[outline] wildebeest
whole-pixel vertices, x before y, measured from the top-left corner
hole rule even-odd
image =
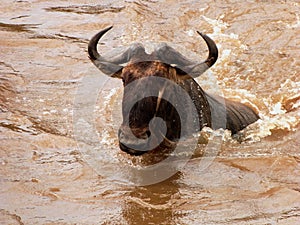
[[[111,58],[105,58],[98,53],[97,49],[97,45],[101,37],[113,27],[108,27],[95,35],[90,41],[88,45],[88,52],[91,60],[97,68],[105,74],[112,77],[121,78],[125,87],[124,92],[122,106],[122,111],[123,119],[128,117],[129,121],[123,123],[120,128],[118,136],[120,149],[132,155],[140,155],[146,152],[146,150],[153,150],[150,141],[159,144],[155,149],[162,148],[166,148],[177,142],[182,135],[189,135],[188,133],[182,134],[182,127],[186,119],[179,115],[178,109],[184,112],[184,115],[188,115],[192,112],[189,105],[171,88],[166,88],[169,82],[155,82],[150,79],[145,81],[147,86],[141,84],[144,78],[156,77],[171,81],[187,92],[196,109],[198,129],[199,132],[205,125],[214,129],[223,128],[229,129],[234,134],[243,129],[250,124],[254,122],[259,118],[256,112],[251,108],[241,103],[233,101],[217,96],[213,96],[204,92],[198,84],[193,78],[199,76],[214,64],[218,57],[218,50],[215,42],[206,35],[199,32],[198,33],[205,41],[209,50],[209,54],[205,62],[195,63],[189,60],[167,44],[163,44],[150,54],[146,53],[142,44],[134,44],[125,51]],[[154,117],[158,117],[164,120],[166,125],[166,131],[162,132],[159,127],[155,130],[151,130],[149,124]],[[157,94],[143,98],[133,104],[130,103],[131,99],[143,92],[146,86],[150,88]],[[175,105],[166,100],[166,96],[176,102]],[[132,82],[135,83],[134,87],[127,88]]]

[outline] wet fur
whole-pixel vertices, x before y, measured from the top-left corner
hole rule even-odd
[[[125,87],[131,82],[149,76],[156,76],[166,78],[173,81],[182,87],[190,96],[197,110],[199,117],[199,131],[205,126],[212,127],[213,129],[224,128],[231,130],[233,135],[255,121],[259,118],[253,109],[243,104],[222,98],[218,96],[213,96],[205,93],[195,80],[179,69],[158,61],[148,61],[130,64],[123,68],[117,76],[121,76]],[[137,103],[132,109],[128,109],[126,102],[134,95],[140,91],[137,84],[137,89],[124,93],[123,104],[123,115],[130,112],[130,121],[129,121],[131,128],[137,137],[139,136],[139,129],[146,129],[150,121],[155,115],[164,119],[167,123],[168,131],[166,137],[173,141],[180,137],[180,118],[174,107],[169,103],[162,99],[158,112],[156,112],[157,101],[157,97],[149,97]],[[185,108],[184,102],[181,102],[178,107]],[[176,98],[176,93],[163,93],[175,96],[171,96]],[[220,118],[226,118],[225,124],[218,118]],[[186,114],[190,113],[188,107],[186,109]],[[161,87],[157,87],[159,90]]]

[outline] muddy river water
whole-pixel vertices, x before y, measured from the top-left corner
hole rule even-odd
[[[0,12],[0,212],[0,224],[215,224],[300,224],[300,57],[300,4],[298,0],[227,1],[189,0],[180,1],[160,0],[128,1],[114,0],[91,1],[79,0],[56,0],[52,1],[36,0],[2,0]],[[87,43],[96,32],[111,25],[115,27],[100,41],[99,48],[105,54],[117,53],[121,47],[141,41],[149,52],[155,43],[168,42],[183,54],[196,61],[204,59],[207,53],[206,45],[197,34],[197,30],[206,33],[217,43],[220,55],[217,64],[196,80],[207,92],[217,92],[229,98],[251,105],[259,114],[261,119],[233,138],[225,131],[213,157],[205,154],[206,144],[200,143],[187,163],[176,173],[160,182],[144,183],[139,180],[146,178],[138,172],[144,165],[143,158],[130,156],[119,150],[116,131],[121,121],[120,105],[122,94],[122,81],[103,75],[90,61],[87,54]],[[221,131],[207,131],[206,135]]]

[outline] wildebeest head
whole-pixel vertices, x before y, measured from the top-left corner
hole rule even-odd
[[[140,44],[134,44],[125,51],[109,59],[100,55],[97,50],[97,45],[100,38],[113,27],[109,27],[96,34],[89,42],[88,49],[89,56],[92,62],[104,73],[112,77],[121,78],[124,86],[124,92],[122,106],[123,122],[119,130],[118,138],[121,150],[134,155],[140,155],[150,150],[174,146],[181,135],[181,124],[185,122],[185,118],[179,115],[176,108],[184,108],[187,114],[189,113],[189,107],[175,89],[174,83],[182,87],[186,86],[186,81],[200,75],[217,61],[218,51],[214,42],[207,35],[198,32],[205,41],[209,49],[209,57],[203,62],[199,63],[195,63],[189,60],[171,47],[165,44],[160,45],[155,51],[150,54],[146,53],[144,47]],[[149,89],[152,94],[143,95]],[[161,79],[146,79],[155,77]],[[171,100],[172,104],[168,101],[165,99]]]

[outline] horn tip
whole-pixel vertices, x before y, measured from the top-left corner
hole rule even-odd
[[[198,31],[197,32],[200,36],[204,38],[205,37],[207,36],[205,33]]]
[[[107,31],[113,28],[113,25],[110,26],[105,29]]]

